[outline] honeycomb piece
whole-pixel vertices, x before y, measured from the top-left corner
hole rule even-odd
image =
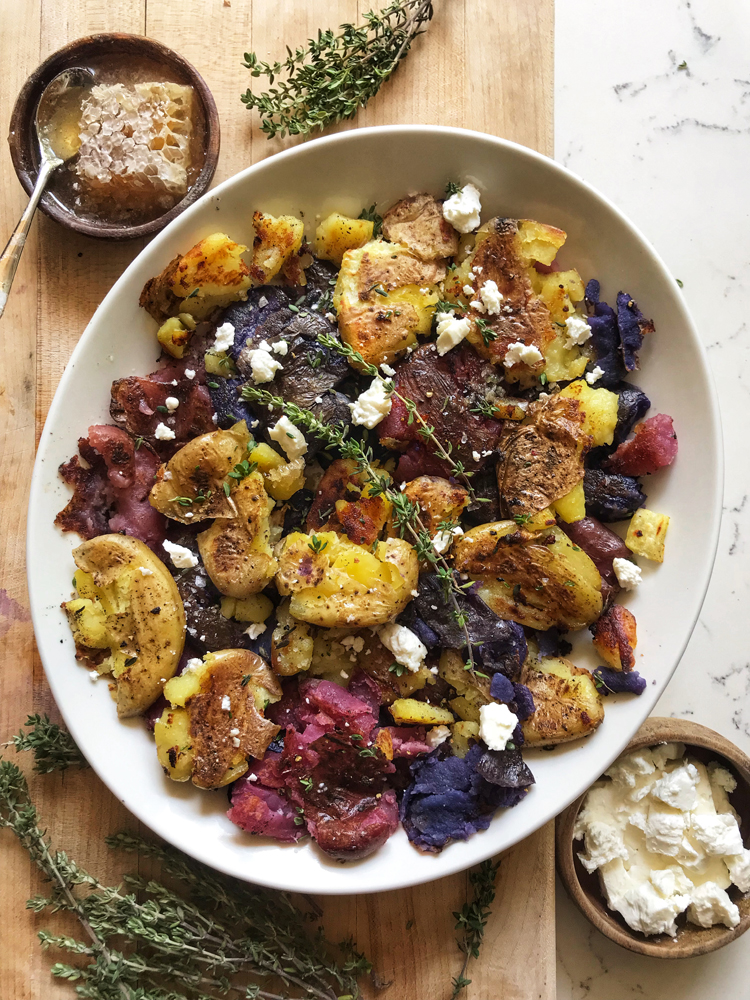
[[[144,212],[168,209],[187,192],[191,137],[194,126],[194,88],[171,83],[152,82],[127,86],[121,83],[95,85],[83,104],[80,125],[81,144],[76,170],[82,198],[108,209],[108,214],[133,211]]]

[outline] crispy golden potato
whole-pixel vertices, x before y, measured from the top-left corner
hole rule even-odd
[[[344,254],[334,294],[334,303],[338,316],[340,333],[343,340],[362,355],[366,362],[374,364],[391,363],[408,347],[416,345],[418,333],[429,333],[434,308],[440,297],[436,284],[446,275],[443,263],[421,261],[404,247],[378,240]]]
[[[79,657],[103,674],[111,673],[115,680],[118,717],[125,718],[142,713],[158,698],[165,682],[174,674],[184,649],[185,619],[183,604],[172,575],[166,567],[141,540],[119,534],[105,534],[85,542],[72,552],[77,568],[74,580],[79,597],[63,605],[72,629]]]
[[[577,399],[584,417],[583,428],[584,433],[591,435],[593,447],[612,444],[618,417],[618,395],[605,388],[595,389],[591,387],[583,380],[576,380],[567,385],[559,394],[561,398]]]
[[[451,724],[456,720],[450,710],[409,698],[401,698],[395,700],[388,708],[396,725],[446,725]]]
[[[591,674],[566,659],[550,657],[525,665],[520,681],[531,690],[536,711],[526,720],[521,723],[525,745],[554,745],[578,739],[591,733],[600,725],[604,717],[604,705]]]
[[[191,524],[210,518],[232,518],[236,516],[236,507],[224,491],[224,484],[234,482],[227,477],[234,467],[246,459],[252,438],[243,419],[228,430],[219,430],[196,437],[183,446],[157,473],[157,480],[150,492],[149,503],[164,515],[185,524]]]
[[[249,456],[249,460],[255,463],[263,476],[266,492],[274,499],[282,502],[288,500],[300,489],[304,488],[305,478],[305,465],[304,458],[300,457],[290,461],[265,443],[258,443],[252,449]]]
[[[421,260],[428,261],[454,256],[458,252],[459,242],[459,233],[443,218],[442,203],[429,194],[422,193],[403,198],[389,209],[383,217],[383,235],[389,241],[406,247]]]
[[[449,702],[455,714],[465,721],[479,722],[479,709],[490,702],[490,679],[471,674],[465,667],[464,657],[457,650],[444,650],[441,654],[438,668],[440,677],[456,690],[458,697]]]
[[[355,219],[333,212],[317,226],[314,244],[314,252],[318,258],[331,261],[340,266],[345,252],[349,250],[358,249],[373,239],[374,221],[363,219]]]
[[[332,532],[324,532],[310,535],[294,532],[281,541],[278,551],[279,568],[276,577],[277,588],[282,596],[291,595],[290,613],[298,620],[325,627],[369,627],[389,621],[403,610],[417,585],[418,563],[414,549],[405,540],[393,538],[378,543],[374,551],[354,544]]]
[[[391,503],[382,496],[371,496],[372,488],[366,472],[358,471],[357,463],[350,459],[337,459],[328,467],[320,481],[306,521],[306,531],[333,531],[345,535],[355,544],[370,546],[380,535],[391,513]],[[375,464],[374,468],[387,484],[391,484],[391,475]]]
[[[434,536],[442,522],[457,522],[462,512],[469,502],[468,491],[459,485],[437,476],[421,476],[407,483],[402,491],[410,501],[419,505],[420,517],[430,535]],[[395,526],[391,524],[391,531],[395,533]]]
[[[238,600],[232,597],[222,597],[220,606],[221,614],[226,618],[232,618],[238,621],[258,624],[266,621],[273,611],[274,605],[267,596],[259,593]]]
[[[229,518],[217,517],[213,524],[197,537],[199,550],[207,573],[219,592],[232,598],[246,598],[261,591],[272,579],[278,567],[269,543],[270,533],[269,516],[275,502],[267,496],[261,473],[256,470],[238,482],[227,499],[236,507],[236,516]]]
[[[479,724],[476,722],[463,720],[454,724],[451,728],[452,733],[451,740],[451,744],[454,755],[461,758],[465,757],[472,744],[479,739]]]
[[[285,600],[278,606],[276,614],[277,623],[272,636],[272,665],[276,674],[283,676],[290,676],[308,670],[312,662],[314,641],[310,625],[294,620],[289,611],[290,600]]]
[[[530,406],[527,422],[511,429],[501,441],[502,460],[497,463],[497,478],[502,510],[509,515],[523,517],[545,509],[553,502],[568,494],[584,478],[583,458],[591,443],[591,436],[585,431],[584,416],[579,400],[566,398],[556,394],[543,402]]]
[[[665,541],[670,520],[668,516],[651,511],[644,508],[636,510],[629,524],[624,544],[635,554],[660,563],[664,561]]]
[[[223,233],[215,233],[200,241],[183,256],[177,255],[159,275],[147,281],[141,293],[139,303],[158,323],[163,324],[167,319],[185,313],[196,319],[204,319],[215,309],[245,298],[251,284],[250,271],[240,256],[249,248],[234,242]]]
[[[175,317],[171,317],[164,322],[157,332],[157,339],[167,353],[178,359],[183,357],[191,337],[197,326],[195,319],[187,313],[182,313]]]
[[[558,514],[561,519],[567,523],[574,523],[583,519],[586,517],[585,496],[582,479],[566,494],[551,504],[552,509]]]
[[[636,619],[630,611],[621,605],[613,604],[597,621],[590,626],[594,647],[606,664],[616,670],[625,671],[633,670],[635,664],[634,650],[637,644],[637,636]]]
[[[253,224],[255,231],[252,262],[250,272],[254,281],[258,284],[265,284],[280,271],[285,264],[301,248],[304,232],[304,225],[301,220],[289,215],[277,217],[256,211],[253,215]]]
[[[279,731],[279,727],[265,718],[263,713],[268,704],[281,700],[282,689],[269,667],[259,656],[245,649],[229,649],[206,654],[202,662],[194,660],[183,674],[170,680],[164,689],[164,695],[172,707],[162,714],[160,731],[155,731],[158,756],[170,777],[180,781],[191,777],[194,784],[203,788],[218,788],[230,783],[248,769],[247,757],[262,758],[270,742]],[[186,731],[190,742],[177,742],[176,737],[184,741]]]
[[[455,540],[453,548],[454,568],[480,582],[479,596],[502,618],[516,621],[525,626],[545,630],[553,626],[565,629],[578,629],[595,621],[602,612],[601,577],[593,561],[556,526],[553,517],[539,515],[522,529],[512,520],[478,526]]]

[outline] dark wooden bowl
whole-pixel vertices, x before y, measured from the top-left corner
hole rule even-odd
[[[679,919],[676,938],[663,935],[648,937],[631,929],[619,914],[609,909],[601,892],[597,873],[589,874],[579,862],[578,853],[583,846],[581,841],[574,842],[572,837],[575,820],[584,800],[585,794],[556,818],[556,866],[563,884],[576,905],[597,929],[617,944],[639,954],[660,958],[685,958],[694,957],[720,948],[742,935],[750,926],[750,895],[744,896],[734,887],[728,891],[740,910],[740,923],[732,929],[720,925],[709,928],[701,928]],[[654,717],[647,720],[623,752],[627,753],[663,742],[683,742],[689,753],[705,763],[717,759],[728,767],[737,780],[737,789],[730,795],[730,801],[740,816],[745,846],[750,846],[750,758],[732,743],[714,731],[688,720]]]
[[[183,199],[159,217],[137,225],[118,224],[81,218],[48,193],[41,198],[40,207],[49,217],[69,228],[95,238],[121,240],[151,235],[158,231],[200,197],[209,187],[217,165],[220,145],[220,129],[217,108],[210,90],[196,69],[182,57],[162,44],[142,36],[118,33],[109,33],[83,37],[61,48],[41,64],[26,81],[18,97],[12,114],[8,138],[12,160],[19,180],[30,195],[38,172],[39,156],[34,127],[34,119],[38,102],[47,84],[64,69],[75,66],[87,66],[92,59],[99,60],[103,57],[140,60],[145,58],[167,68],[173,81],[193,86],[205,122],[202,169]]]

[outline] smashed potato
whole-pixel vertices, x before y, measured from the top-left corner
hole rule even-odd
[[[601,577],[593,561],[556,526],[553,516],[545,519],[538,515],[537,523],[530,521],[523,529],[513,520],[480,525],[455,540],[453,548],[454,567],[480,583],[479,595],[501,619],[512,620],[529,627],[544,630],[554,626],[565,629],[578,629],[595,621],[602,612]]]
[[[294,619],[289,612],[290,600],[285,600],[278,607],[276,617],[277,623],[272,635],[272,665],[275,672],[282,676],[290,676],[308,670],[312,664],[314,641],[310,626]]]
[[[578,739],[591,733],[600,725],[604,717],[603,701],[590,672],[576,666],[568,659],[548,657],[526,665],[520,680],[529,688],[534,699],[535,711],[530,717],[521,723],[525,744],[529,746],[538,745],[554,745]]]
[[[337,310],[341,339],[362,355],[366,362],[374,364],[391,363],[408,347],[417,345],[417,333],[425,334],[429,332],[435,307],[440,297],[436,284],[445,276],[445,266],[441,262],[422,262],[405,247],[377,240],[344,254],[334,293],[334,305]]]
[[[635,554],[656,562],[663,563],[664,557],[666,535],[670,520],[668,516],[651,511],[645,508],[636,510],[629,524],[624,544]]]
[[[277,588],[282,596],[291,595],[290,614],[298,620],[330,628],[355,624],[360,628],[386,623],[402,611],[410,599],[418,581],[418,561],[414,549],[404,539],[390,538],[374,546],[374,551],[354,544],[332,532],[323,532],[311,535],[295,532],[283,539],[277,552],[279,567],[276,577]]]
[[[421,260],[428,261],[454,256],[458,252],[459,242],[459,235],[443,216],[442,203],[430,194],[421,193],[403,198],[390,208],[383,217],[383,235],[389,241],[406,247]]]
[[[300,250],[304,233],[304,225],[301,220],[289,215],[277,217],[257,211],[253,214],[253,224],[255,231],[252,262],[250,272],[254,281],[258,284],[265,284],[280,271],[293,255]]]
[[[247,291],[251,285],[250,270],[240,257],[248,248],[233,241],[223,233],[215,233],[200,241],[183,256],[177,255],[159,275],[147,281],[141,293],[139,303],[161,325],[169,318],[184,313],[196,319],[204,319],[215,309],[245,298]]]
[[[248,769],[247,757],[262,758],[270,742],[279,731],[279,727],[265,718],[263,713],[268,704],[280,700],[282,693],[279,683],[266,663],[254,653],[241,649],[229,649],[206,654],[203,661],[191,660],[188,670],[166,683],[163,694],[172,707],[165,710],[155,729],[158,757],[167,774],[175,780],[192,780],[195,785],[204,788],[219,788],[235,780]]]
[[[300,457],[290,461],[281,455],[268,445],[264,443],[259,443],[252,448],[248,459],[255,463],[263,476],[266,492],[275,500],[283,502],[291,498],[296,492],[304,487],[305,479],[305,465],[304,458]]]
[[[115,680],[118,717],[125,718],[142,713],[159,697],[165,681],[172,677],[181,658],[184,642],[185,618],[182,600],[169,570],[141,540],[119,534],[105,534],[85,542],[72,552],[77,568],[74,580],[79,597],[63,605],[72,629],[79,657],[103,674],[111,673]]]
[[[605,388],[595,389],[591,387],[583,380],[575,380],[568,385],[558,394],[562,398],[569,398],[578,400],[583,417],[583,433],[591,435],[593,446],[609,445],[613,443],[614,434],[618,418],[618,395]]]
[[[424,475],[406,483],[402,491],[411,502],[419,505],[419,515],[427,531],[434,536],[439,530],[439,525],[444,522],[457,523],[462,512],[469,502],[468,491],[456,483],[440,477]],[[393,525],[391,529],[395,533]]]
[[[370,546],[380,535],[391,513],[391,503],[383,496],[372,496],[373,487],[368,478],[368,473],[359,470],[357,462],[351,459],[336,459],[328,468],[321,479],[308,515],[305,527],[307,531],[332,531],[346,535],[354,544]],[[373,466],[387,485],[391,484],[391,475],[377,465]]]
[[[374,222],[366,219],[355,219],[333,212],[323,220],[317,228],[314,243],[314,252],[318,258],[331,261],[340,266],[344,253],[348,250],[358,249],[373,239]]]
[[[232,598],[246,598],[263,590],[275,575],[277,564],[270,546],[270,515],[275,502],[267,496],[261,473],[254,471],[238,482],[228,498],[237,510],[235,516],[230,518],[217,517],[210,528],[198,535],[197,542],[203,563],[210,578],[220,593]]]
[[[633,614],[623,606],[614,604],[594,623],[590,627],[593,637],[594,648],[607,665],[618,671],[631,671],[635,665],[634,651],[637,644],[637,635],[636,620]]]
[[[198,436],[187,443],[159,470],[149,497],[150,504],[167,517],[185,524],[191,524],[210,518],[232,518],[236,516],[236,508],[223,488],[225,483],[232,484],[227,475],[248,456],[248,447],[253,442],[244,419],[227,430],[219,430]]]
[[[396,725],[443,725],[452,724],[455,720],[452,712],[447,709],[410,698],[401,698],[395,700],[388,708]]]

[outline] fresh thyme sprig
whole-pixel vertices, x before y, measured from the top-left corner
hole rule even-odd
[[[3,746],[14,746],[16,751],[32,751],[35,761],[33,767],[34,771],[41,774],[50,773],[57,770],[64,770],[71,766],[88,767],[88,764],[70,734],[59,725],[50,721],[47,715],[32,714],[28,716],[24,725],[29,731],[22,730]]]
[[[342,961],[332,960],[326,940],[306,934],[306,917],[284,893],[274,893],[228,879],[173,850],[122,833],[107,840],[110,847],[158,860],[163,872],[183,888],[179,892],[161,882],[125,875],[122,886],[106,886],[62,852],[53,850],[41,824],[24,775],[14,763],[0,759],[0,828],[9,828],[15,834],[52,887],[48,896],[36,896],[27,905],[36,912],[65,910],[77,917],[86,939],[40,932],[42,948],[57,948],[75,955],[79,964],[55,963],[52,975],[75,983],[78,994],[94,1000],[210,1000],[221,997],[250,1000],[290,1000],[291,996],[329,1000],[361,997],[356,977],[371,970],[369,964],[348,941],[341,945]],[[277,993],[273,983],[282,983],[284,994]]]
[[[453,980],[453,991],[450,1000],[455,1000],[459,995],[472,981],[466,978],[469,959],[478,959],[486,925],[496,893],[495,882],[500,863],[493,864],[490,859],[481,864],[477,870],[469,875],[473,889],[473,901],[465,905],[453,914],[457,921],[455,929],[461,931],[461,937],[458,943],[459,950],[463,952],[465,956],[460,975]]]
[[[318,36],[293,52],[287,47],[287,58],[282,62],[267,63],[259,60],[255,53],[245,53],[244,63],[254,78],[267,77],[271,88],[259,95],[248,89],[241,99],[248,109],[257,108],[261,117],[261,129],[268,137],[305,134],[351,117],[375,95],[407,54],[415,38],[424,32],[433,15],[432,0],[395,0],[379,12],[369,11],[364,15],[365,25],[342,24],[338,35],[332,30],[318,31]]]
[[[454,476],[462,481],[469,494],[470,499],[473,503],[477,499],[470,482],[472,471],[467,471],[462,461],[452,458],[452,444],[444,445],[436,436],[434,426],[429,425],[420,414],[414,401],[398,392],[392,380],[383,376],[377,366],[367,362],[360,353],[347,344],[327,334],[319,334],[317,339],[321,345],[335,351],[356,364],[366,374],[377,379],[383,384],[386,391],[400,400],[407,410],[409,425],[415,420],[420,424],[418,432],[423,439],[431,441],[437,455],[449,465]]]
[[[240,392],[244,400],[259,403],[279,409],[296,425],[316,437],[330,447],[337,448],[343,458],[357,461],[359,472],[365,473],[370,489],[369,496],[384,496],[390,503],[393,509],[395,523],[403,538],[405,532],[410,533],[418,558],[431,562],[442,584],[446,601],[452,605],[452,615],[464,634],[468,660],[467,668],[474,672],[475,664],[473,649],[467,626],[467,619],[456,598],[471,582],[463,585],[458,582],[455,573],[443,555],[436,552],[434,542],[419,515],[419,507],[398,490],[391,487],[386,479],[373,465],[372,451],[353,438],[347,436],[347,428],[341,425],[333,426],[321,422],[313,413],[255,386],[245,385]],[[325,338],[319,338],[324,346],[330,346]],[[329,338],[335,345],[340,343],[333,338]],[[376,371],[375,367],[366,363],[367,367]]]

